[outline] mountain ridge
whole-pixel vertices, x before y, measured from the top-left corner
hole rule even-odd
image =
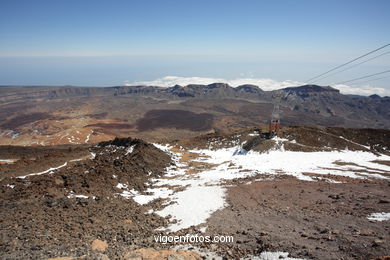
[[[150,93],[155,92],[174,92],[180,90],[193,90],[193,91],[201,89],[211,90],[216,89],[231,89],[253,93],[264,92],[284,91],[303,92],[326,92],[328,91],[337,92],[343,95],[358,97],[374,97],[387,98],[390,96],[382,96],[375,94],[368,96],[353,94],[343,94],[337,89],[330,86],[323,86],[310,84],[287,87],[268,91],[263,89],[259,86],[251,84],[245,84],[233,87],[226,83],[220,83],[216,82],[211,84],[189,84],[184,86],[180,85],[176,85],[169,87],[165,87],[149,85],[113,86],[106,86],[102,87],[98,86],[77,86],[67,85],[63,86],[27,85],[0,85],[0,93],[4,94],[8,91],[14,91],[17,89],[16,93],[20,93],[22,89],[31,94],[36,93],[31,91],[35,89],[42,93],[49,92],[51,98],[52,97],[60,96],[65,94],[72,95],[89,95],[94,93],[99,94],[105,93],[110,94],[112,91],[115,94],[133,94],[142,92],[144,94],[148,92]]]
[[[206,132],[257,126],[266,127],[269,122],[276,96],[280,96],[281,121],[283,125],[302,125],[335,126],[354,128],[390,128],[390,98],[376,95],[367,96],[345,95],[330,86],[306,85],[264,92],[261,87],[250,84],[232,87],[225,83],[214,83],[207,85],[191,84],[184,86],[176,85],[168,88],[153,86],[75,87],[71,86],[61,87],[46,86],[23,87],[0,86],[0,144],[62,144],[104,141],[115,136],[124,137],[131,136],[153,141],[159,138],[175,138],[187,136],[195,136]]]

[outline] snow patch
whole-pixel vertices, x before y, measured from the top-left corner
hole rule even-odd
[[[132,198],[134,195],[131,191],[125,190],[120,193],[118,194],[121,196],[127,199],[130,198]]]
[[[160,188],[156,188],[152,189],[150,188],[145,191],[148,192],[152,193],[152,195],[146,195],[138,194],[133,197],[133,200],[137,202],[138,204],[143,205],[147,204],[148,203],[153,200],[160,198],[168,198],[173,192],[172,190],[164,187]]]
[[[290,253],[284,252],[270,252],[264,251],[266,252],[262,252],[259,256],[255,256],[251,255],[243,258],[240,258],[240,260],[281,260],[279,259],[286,260],[306,260],[302,258],[294,258],[288,257]],[[191,245],[178,245],[173,248],[175,250],[193,250],[198,253],[206,259],[210,259],[221,260],[226,259],[214,252],[203,249],[205,248],[201,248]]]
[[[20,135],[20,133],[16,132],[14,133],[13,134],[11,138],[14,139],[18,138]]]
[[[302,260],[302,258],[294,258],[288,257],[289,255],[289,253],[283,252],[262,252],[259,257],[255,257],[245,258],[243,259],[263,260],[277,260],[281,259],[288,260]]]
[[[126,184],[118,183],[115,187],[119,189],[127,189],[128,187],[128,185]],[[115,176],[114,174],[113,176]]]
[[[207,226],[199,228],[199,231],[203,233],[205,233],[207,229]]]
[[[69,198],[76,198],[87,199],[89,198],[96,199],[96,196],[89,196],[77,194],[74,194],[74,192],[70,192],[70,194],[66,197]]]
[[[366,146],[352,141],[343,137],[344,136],[340,136],[338,137],[350,143],[363,147],[369,150],[370,150],[370,146]]]
[[[91,129],[91,133],[89,133],[85,140],[85,143],[88,143],[90,139],[91,134],[93,134],[93,132]]]
[[[131,145],[133,146],[128,147],[126,151],[125,155],[131,154],[133,151],[135,147],[135,145]]]
[[[173,232],[186,228],[203,223],[209,218],[212,213],[219,209],[222,209],[225,205],[225,188],[218,186],[196,186],[194,185],[183,191],[174,194],[172,201],[175,203],[166,207],[163,210],[155,212],[164,217],[171,215],[178,221],[177,223],[170,225],[169,229]]]
[[[86,158],[80,158],[78,159],[73,159],[68,162],[76,162],[84,160]]]
[[[382,213],[374,213],[370,214],[367,218],[372,221],[386,221],[390,220],[390,213],[380,212]]]
[[[22,179],[27,178],[25,177],[40,175],[44,174],[49,173],[49,174],[54,172],[54,171],[64,167],[69,163],[67,162],[66,162],[62,165],[57,167],[51,168],[45,171],[36,173],[33,173],[22,176],[17,177],[17,178]]]
[[[15,162],[15,160],[13,159],[0,159],[1,164],[2,163],[11,164]]]

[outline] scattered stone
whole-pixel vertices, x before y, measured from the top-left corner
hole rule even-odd
[[[337,235],[340,234],[340,230],[336,229],[331,231],[333,232],[332,233]]]
[[[341,198],[338,194],[334,195],[332,194],[327,197],[334,199],[335,200],[337,200]]]
[[[384,241],[379,239],[375,239],[372,244],[373,247],[377,247],[382,245],[384,242]]]
[[[96,239],[92,242],[91,246],[92,250],[97,251],[104,252],[108,247],[108,245],[106,241],[98,240],[100,239]]]
[[[324,234],[329,232],[329,229],[325,228],[325,229],[320,230],[320,234]]]
[[[362,229],[364,230],[360,230],[359,235],[364,236],[372,236],[374,235],[374,231],[370,229]]]

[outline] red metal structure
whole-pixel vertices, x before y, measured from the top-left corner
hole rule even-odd
[[[271,138],[278,135],[279,134],[280,126],[280,120],[278,119],[271,119],[269,126],[269,134]]]

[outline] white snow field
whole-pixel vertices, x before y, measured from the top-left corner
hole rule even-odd
[[[214,150],[210,149],[194,150],[187,151],[199,156],[189,161],[201,162],[210,165],[209,169],[193,174],[186,174],[187,163],[179,162],[183,153],[170,151],[172,147],[155,144],[159,148],[170,154],[178,167],[170,167],[166,169],[166,175],[161,178],[153,180],[151,187],[147,191],[152,195],[145,195],[132,192],[134,200],[140,204],[145,204],[157,198],[168,199],[167,206],[161,210],[154,212],[164,217],[171,215],[177,222],[167,227],[171,231],[176,231],[204,223],[210,216],[214,212],[225,207],[225,198],[226,186],[225,181],[264,174],[270,175],[287,174],[304,181],[313,181],[317,180],[303,173],[311,173],[322,175],[324,180],[331,182],[336,182],[326,178],[328,174],[353,178],[373,178],[390,179],[390,167],[386,165],[375,163],[374,160],[390,160],[390,156],[382,155],[376,155],[370,152],[344,150],[340,151],[310,152],[301,152],[285,151],[282,144],[280,149],[271,150],[266,153],[246,152],[239,145],[230,148]],[[172,186],[185,187],[185,189],[175,192]],[[288,139],[276,139],[277,142],[284,142]]]

